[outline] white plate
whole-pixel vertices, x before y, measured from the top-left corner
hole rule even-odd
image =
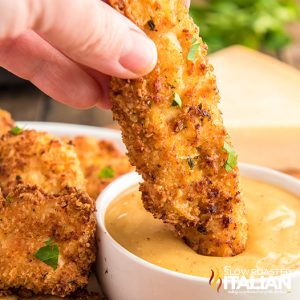
[[[48,132],[54,135],[61,136],[65,136],[72,137],[82,135],[90,136],[101,139],[113,141],[120,149],[121,151],[125,153],[126,149],[125,145],[123,144],[121,136],[121,132],[118,130],[111,129],[100,127],[72,124],[61,123],[43,122],[18,121],[17,124],[20,128],[29,129],[35,129],[35,130]]]

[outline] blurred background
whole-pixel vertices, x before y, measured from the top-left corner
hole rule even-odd
[[[209,1],[193,0],[190,12],[192,16],[201,29],[201,35],[208,45],[210,54],[232,45],[239,44],[263,52],[300,69],[300,27],[299,10],[300,0],[213,0]],[[93,109],[82,111],[69,108],[52,100],[29,83],[15,77],[6,71],[0,68],[0,107],[10,111],[16,120],[24,120],[75,123],[90,125],[103,126],[110,126],[113,122],[110,112]]]

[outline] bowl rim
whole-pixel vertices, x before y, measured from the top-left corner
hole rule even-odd
[[[200,283],[206,283],[208,278],[204,277],[177,272],[154,264],[132,253],[117,242],[110,234],[105,225],[105,215],[108,208],[113,201],[123,192],[136,185],[142,181],[142,177],[136,172],[131,172],[122,176],[115,180],[105,188],[96,200],[96,217],[98,225],[107,237],[114,248],[129,259],[138,264],[142,267],[147,268],[153,271],[159,272],[169,276]],[[300,197],[300,180],[297,179],[291,176],[269,168],[245,163],[239,163],[241,175],[245,177],[262,181],[279,187],[299,197]],[[300,268],[290,272],[291,277],[300,276]],[[250,280],[256,282],[261,278],[255,278]],[[98,241],[100,244],[102,241]],[[276,275],[279,277],[282,275]]]

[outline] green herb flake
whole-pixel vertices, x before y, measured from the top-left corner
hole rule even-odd
[[[44,243],[46,245],[42,247],[33,255],[39,260],[43,262],[49,266],[54,270],[56,270],[58,266],[59,250],[58,245],[54,243],[54,239],[50,239]]]
[[[99,178],[102,179],[107,179],[112,178],[116,175],[115,174],[114,170],[110,167],[106,167],[102,169],[98,175]]]
[[[22,129],[18,127],[15,127],[11,129],[11,133],[16,136],[20,134],[21,132],[22,134],[23,129]]]
[[[190,61],[194,61],[197,53],[200,46],[200,43],[196,40],[198,39],[194,38],[192,40],[192,44],[189,51],[187,58]]]
[[[180,94],[174,93],[174,97],[173,99],[172,106],[177,106],[182,107],[182,101],[179,95]]]
[[[189,157],[187,160],[188,162],[188,164],[191,170],[193,170],[195,166],[195,163],[193,159]]]
[[[154,22],[152,18],[147,22],[147,23],[149,27],[150,30],[153,31],[154,31],[156,27]]]
[[[229,173],[230,172],[236,167],[237,163],[238,156],[235,151],[233,147],[231,146],[226,142],[224,142],[223,151],[227,152],[228,156],[227,160],[226,161],[224,166],[225,170]]]

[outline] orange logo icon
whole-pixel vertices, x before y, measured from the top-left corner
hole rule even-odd
[[[222,286],[222,277],[221,279],[218,269],[216,273],[212,270],[211,271],[211,276],[209,280],[209,284],[212,288],[216,288],[214,287],[216,286],[218,281],[219,281],[219,283],[217,287],[217,291],[219,294],[220,289]]]

